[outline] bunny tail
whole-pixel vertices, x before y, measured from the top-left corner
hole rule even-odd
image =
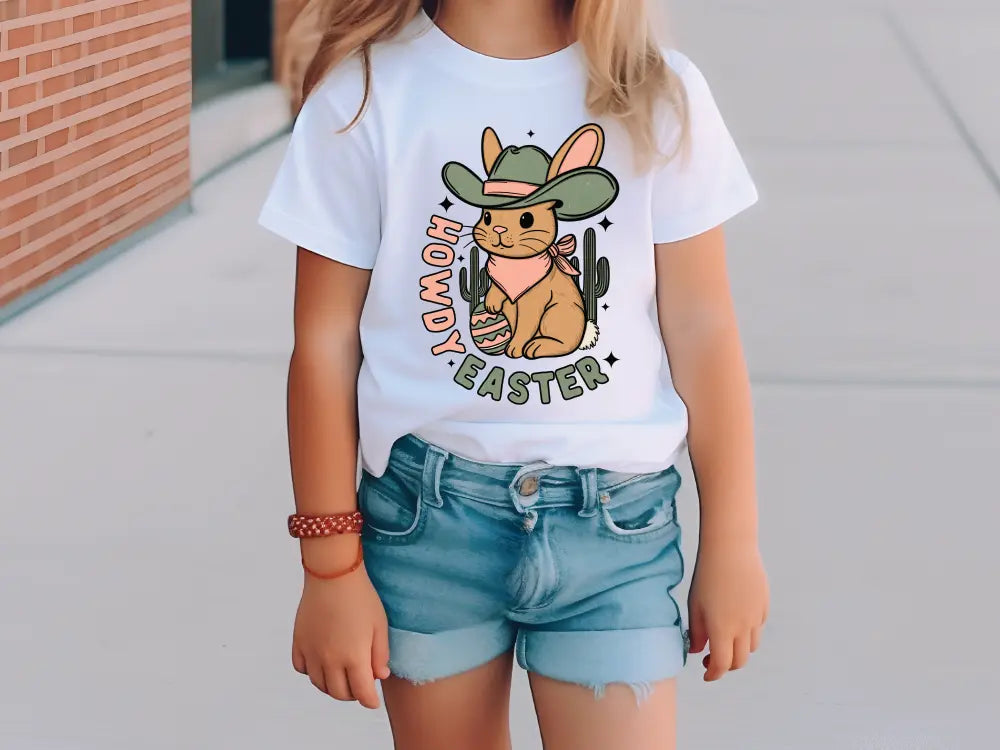
[[[599,335],[599,329],[595,321],[587,320],[586,322],[584,334],[582,341],[578,349],[581,350],[589,349],[596,345]]]

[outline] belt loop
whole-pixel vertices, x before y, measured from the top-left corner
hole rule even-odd
[[[443,506],[443,501],[440,491],[440,485],[441,475],[445,461],[448,456],[448,452],[436,446],[428,444],[423,466],[422,477],[421,499],[424,503],[439,508]]]
[[[584,517],[591,517],[595,515],[597,511],[597,501],[598,497],[597,480],[597,468],[586,468],[577,470],[580,477],[582,489],[582,504],[577,516]]]

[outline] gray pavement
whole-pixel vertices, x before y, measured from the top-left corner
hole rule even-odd
[[[680,679],[680,747],[710,750],[986,750],[996,747],[1000,678],[993,662],[1000,611],[994,597],[1000,517],[992,465],[1000,442],[1000,252],[1000,107],[994,78],[1000,67],[1000,9],[994,0],[855,0],[834,5],[824,0],[680,2],[678,44],[703,68],[759,182],[763,203],[731,226],[731,273],[755,386],[763,544],[775,598],[763,648],[746,670],[706,686],[694,662]],[[255,226],[254,215],[281,154],[282,141],[218,175],[196,190],[192,215],[0,329],[0,748],[5,750],[389,747],[385,715],[325,699],[289,667],[289,636],[300,577],[297,556],[278,530],[291,503],[285,452],[283,389],[290,338],[293,250]],[[515,748],[540,748],[524,674],[517,671],[512,716]],[[686,551],[693,562],[698,511],[689,480],[680,501]]]

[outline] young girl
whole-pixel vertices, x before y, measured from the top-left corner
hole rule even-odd
[[[304,76],[303,102],[287,152],[259,218],[262,224],[299,247],[288,399],[290,453],[297,514],[289,517],[289,532],[301,540],[304,585],[291,647],[294,667],[329,696],[376,708],[380,681],[397,749],[490,750],[510,747],[507,712],[513,659],[527,672],[546,750],[674,747],[674,679],[690,653],[705,650],[706,681],[743,666],[757,648],[769,598],[758,547],[750,394],[725,272],[722,223],[757,200],[756,190],[699,70],[683,55],[655,44],[642,0],[387,0],[313,0],[299,21],[323,33]],[[671,591],[684,577],[674,500],[681,480],[674,465],[687,442],[702,505],[699,547],[688,604],[689,636]]]

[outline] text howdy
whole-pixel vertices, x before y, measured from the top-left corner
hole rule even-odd
[[[455,255],[453,246],[458,240],[458,233],[462,228],[462,224],[436,215],[431,218],[431,225],[426,232],[428,236],[441,242],[432,243],[424,247],[422,255],[424,262],[436,269],[420,278],[420,299],[436,305],[435,309],[425,312],[422,317],[425,328],[431,333],[442,334],[451,329],[450,333],[431,348],[434,356],[447,352],[465,353],[466,349],[461,340],[461,332],[455,328],[456,318],[452,298],[448,296],[449,288],[448,283],[453,275],[450,267],[454,260]]]

